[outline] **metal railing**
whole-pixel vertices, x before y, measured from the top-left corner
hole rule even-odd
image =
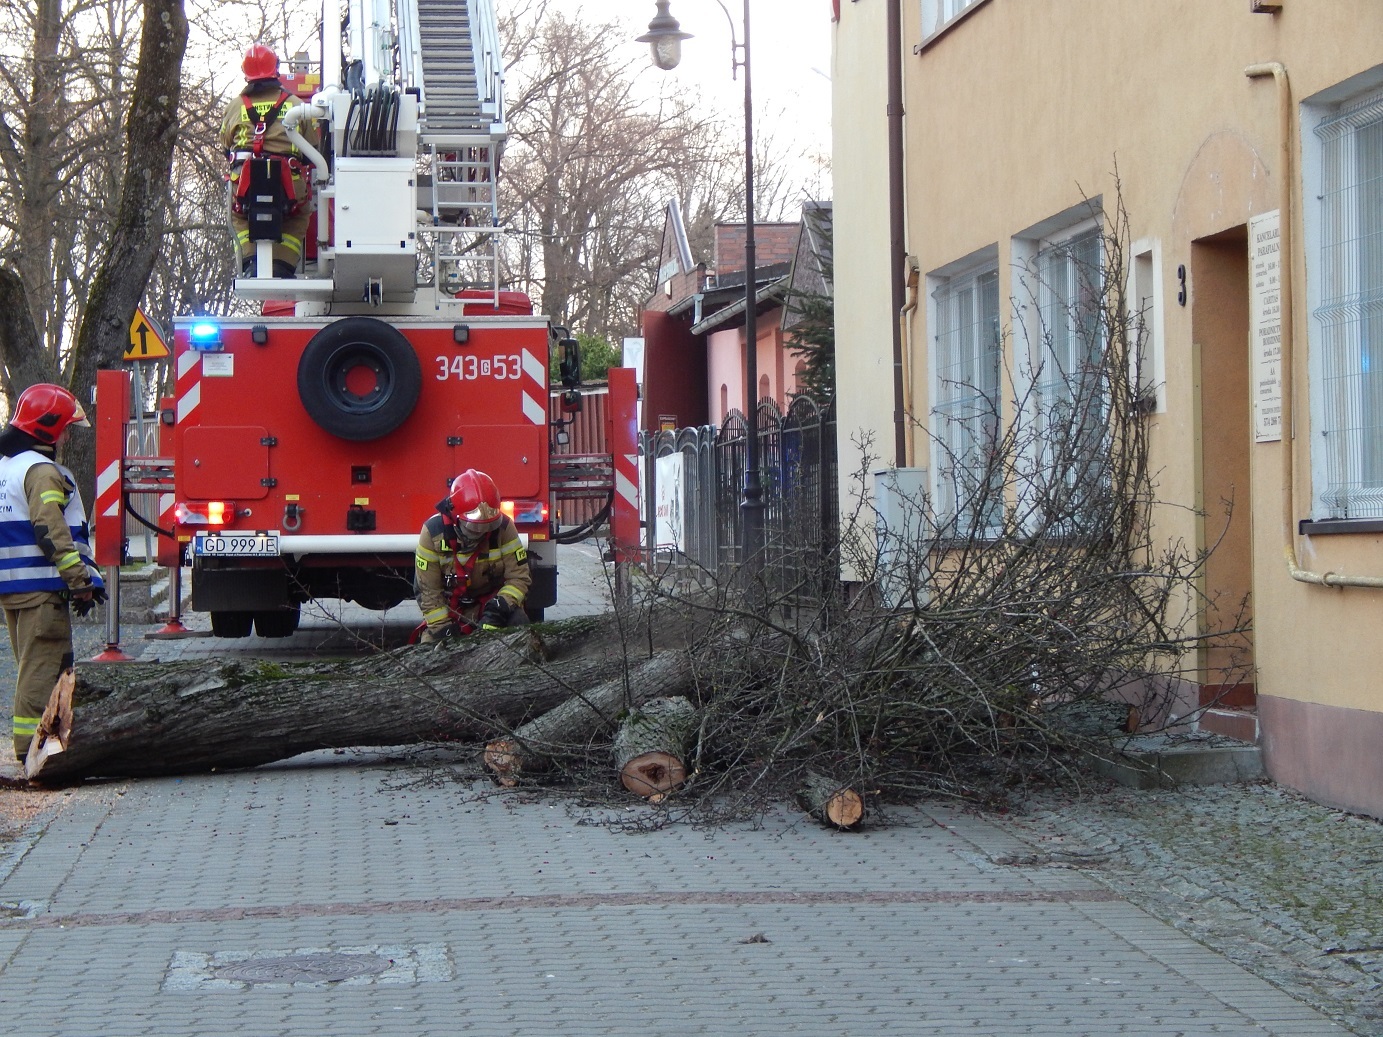
[[[744,561],[744,528],[741,507],[748,423],[742,413],[734,409],[721,427],[707,425],[640,435],[646,555],[651,565],[682,565],[725,578]],[[771,590],[787,595],[819,593],[819,581],[834,573],[839,530],[834,403],[798,395],[784,413],[771,398],[759,401],[757,422],[764,511],[764,578]]]

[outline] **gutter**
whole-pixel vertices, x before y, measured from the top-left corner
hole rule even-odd
[[[689,332],[694,335],[701,335],[730,325],[733,319],[744,315],[746,308],[746,299],[742,297],[735,302],[717,311],[701,321],[692,325]],[[785,276],[758,290],[755,295],[756,307],[767,302],[781,303],[786,295],[789,278]]]

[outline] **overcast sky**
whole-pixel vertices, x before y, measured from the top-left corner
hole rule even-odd
[[[830,81],[830,0],[750,0],[753,108],[764,130],[795,134],[800,143],[829,157],[830,149],[831,86]],[[694,38],[684,40],[682,65],[669,75],[700,91],[711,102],[738,112],[743,104],[743,79],[731,79],[731,25],[717,0],[671,0],[670,12]],[[557,0],[565,10],[582,9],[590,19],[620,18],[629,25],[630,48],[640,60],[652,64],[647,45],[632,40],[647,31],[648,21],[658,12],[654,0]],[[724,0],[734,23],[735,39],[742,41],[743,0]]]

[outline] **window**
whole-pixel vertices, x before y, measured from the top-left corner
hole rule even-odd
[[[1000,347],[998,270],[991,266],[979,272],[943,280],[933,293],[935,337],[931,354],[935,380],[932,426],[937,513],[955,524],[960,535],[988,530],[998,521],[1002,499],[1002,473],[993,455],[1000,419]]]
[[[1319,383],[1313,423],[1320,433],[1312,438],[1316,518],[1383,517],[1383,93],[1376,93],[1328,112],[1314,131],[1319,143],[1319,219],[1316,254],[1319,260],[1313,312],[1316,347],[1312,350],[1313,380]]]
[[[930,37],[965,11],[984,1],[982,0],[921,0],[922,34],[924,39]]]
[[[1026,411],[1033,423],[1033,488],[1046,502],[1046,510],[1060,522],[1080,519],[1086,512],[1085,503],[1104,483],[1103,453],[1107,426],[1107,394],[1103,371],[1104,339],[1102,264],[1103,242],[1097,225],[1063,239],[1039,238],[1023,276],[1027,295],[1035,303],[1036,322],[1023,325],[1029,337],[1030,383]]]

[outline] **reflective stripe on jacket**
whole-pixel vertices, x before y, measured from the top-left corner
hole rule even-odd
[[[37,451],[24,451],[12,457],[0,457],[0,594],[66,590],[74,586],[102,586],[102,580],[92,558],[85,512],[72,472]],[[61,514],[64,524],[56,530],[49,530],[48,545],[52,555],[41,546],[25,485],[28,472],[38,464],[50,464],[60,477],[41,489],[33,503],[46,510],[53,507]]]

